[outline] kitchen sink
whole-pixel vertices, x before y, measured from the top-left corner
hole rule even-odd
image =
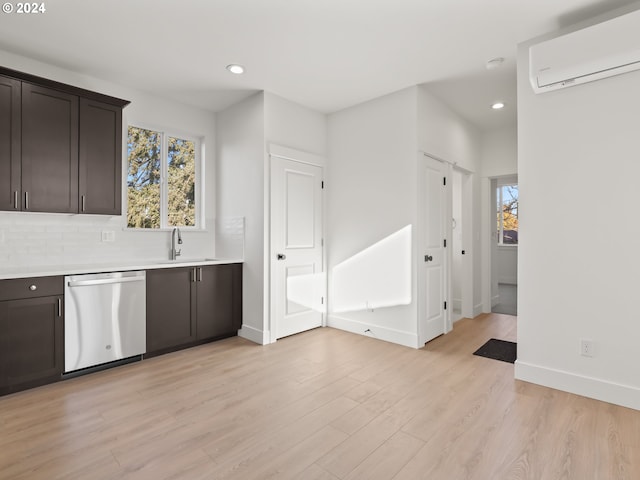
[[[212,258],[178,258],[174,260],[164,260],[153,262],[159,264],[183,264],[200,263],[216,261],[220,259]]]

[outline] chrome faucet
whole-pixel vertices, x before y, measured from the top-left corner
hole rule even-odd
[[[183,243],[180,230],[176,227],[172,230],[171,243],[170,260],[176,260],[177,257],[181,255],[181,250],[176,250],[176,234],[177,232],[178,244],[180,245]]]

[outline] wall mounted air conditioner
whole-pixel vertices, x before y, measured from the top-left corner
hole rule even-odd
[[[529,52],[530,80],[535,93],[541,93],[584,83],[640,69],[640,10],[531,46]]]

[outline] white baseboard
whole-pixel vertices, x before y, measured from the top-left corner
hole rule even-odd
[[[632,386],[620,384],[582,375],[532,364],[516,360],[515,365],[515,378],[521,380],[595,399],[633,409],[640,410],[640,389]]]
[[[513,277],[509,276],[505,276],[507,277],[498,278],[498,283],[501,284],[517,285],[517,276]]]
[[[453,310],[458,310],[459,312],[462,308],[462,301],[463,300],[454,298],[452,301],[452,306]]]
[[[491,298],[491,307],[493,307],[499,303],[499,294],[497,294]]]
[[[483,313],[486,313],[483,308],[483,304],[481,303],[474,305],[473,310],[473,318]]]
[[[329,315],[328,318],[327,326],[358,334],[367,336],[413,348],[421,348],[418,344],[418,338],[415,333],[402,331],[397,330],[364,323],[336,316]]]
[[[238,336],[239,336],[253,342],[261,345],[265,345],[269,343],[269,339],[268,332],[263,331],[247,325],[243,325],[241,329],[238,332]]]

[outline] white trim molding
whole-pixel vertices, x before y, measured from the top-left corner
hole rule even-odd
[[[633,409],[640,410],[640,388],[621,384],[600,379],[542,366],[516,360],[515,365],[515,378],[524,381],[587,397]]]
[[[269,343],[270,334],[269,331],[263,331],[247,325],[243,325],[241,329],[238,332],[238,336],[260,345],[265,345]]]
[[[269,155],[298,162],[324,167],[326,166],[326,159],[322,156],[317,155],[276,144],[269,144],[267,150]]]
[[[360,322],[333,315],[328,315],[328,327],[335,328],[353,333],[363,335],[412,348],[420,348],[423,346],[418,344],[418,337],[416,333],[402,331]]]

